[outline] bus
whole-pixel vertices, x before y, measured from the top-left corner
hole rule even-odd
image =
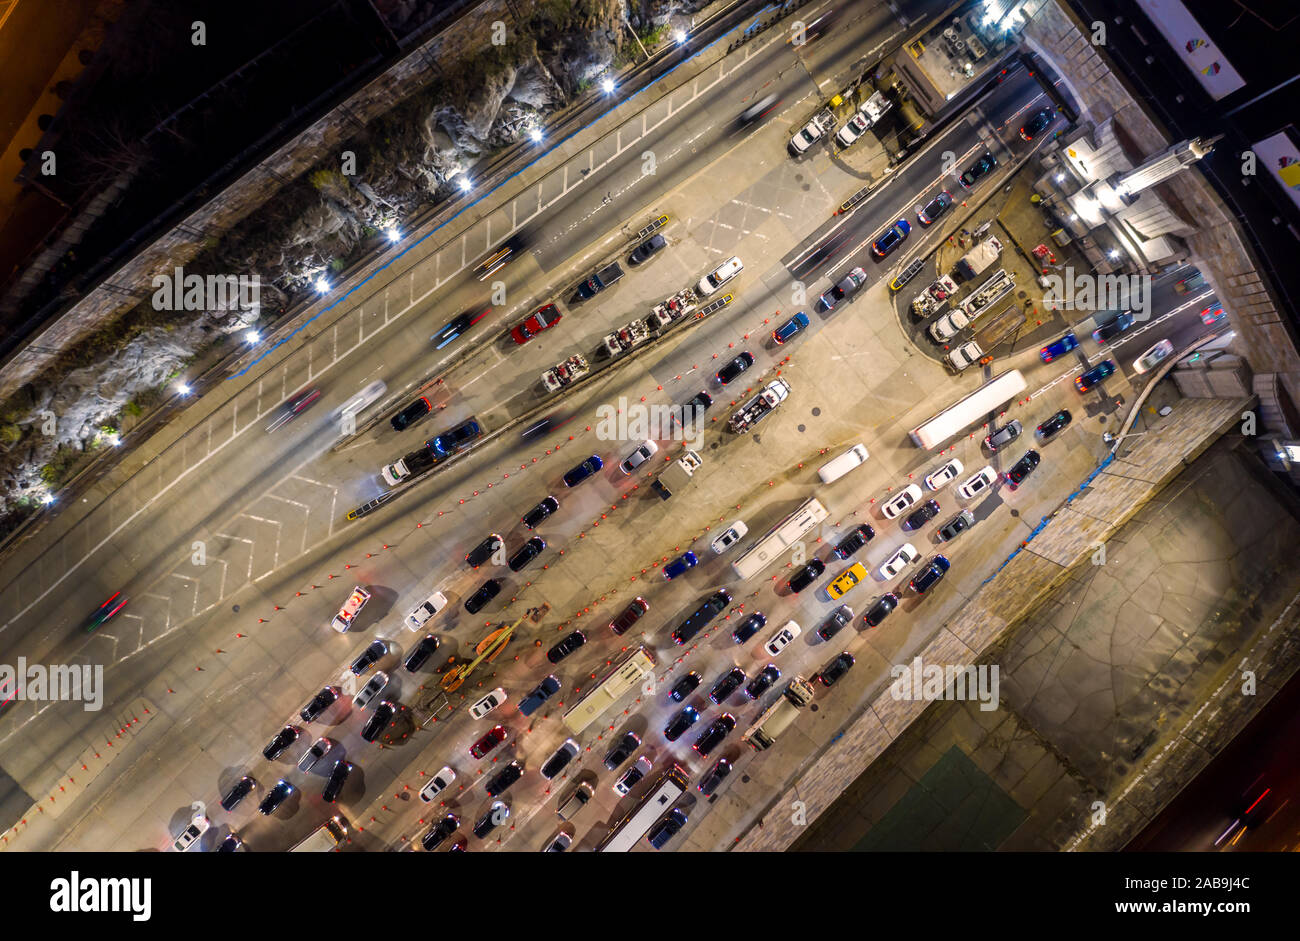
[[[815,497],[807,501],[778,524],[733,563],[733,570],[740,579],[745,580],[755,576],[801,539],[817,525],[828,517],[828,511]]]
[[[615,666],[596,686],[591,689],[572,707],[565,713],[563,721],[573,733],[582,732],[631,690],[639,688],[644,677],[653,670],[655,662],[645,646],[640,646]]]
[[[600,852],[626,852],[631,850],[647,833],[654,823],[667,813],[673,803],[687,790],[689,775],[679,766],[675,764],[659,778],[655,785],[639,803],[619,822],[596,848]]]
[[[987,415],[1016,396],[1026,388],[1026,382],[1019,370],[1011,370],[992,379],[953,405],[937,414],[911,431],[909,435],[918,447],[930,449],[942,444],[971,425],[983,421]]]

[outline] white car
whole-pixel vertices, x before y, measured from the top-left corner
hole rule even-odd
[[[775,657],[791,643],[801,632],[801,626],[791,619],[765,644],[764,648],[768,655]]]
[[[963,471],[963,465],[959,460],[954,458],[932,473],[926,476],[925,481],[926,486],[932,491],[937,491],[960,475]]]
[[[636,784],[648,775],[652,768],[652,761],[647,757],[643,755],[619,777],[613,786],[613,790],[621,796],[629,793]]]
[[[913,483],[898,493],[882,506],[883,516],[888,519],[894,519],[922,498],[922,489],[918,486]]]
[[[919,553],[911,543],[907,543],[898,549],[880,568],[880,575],[886,580],[891,580],[906,568],[919,559]]]
[[[747,526],[743,521],[737,520],[730,525],[727,529],[712,541],[710,548],[719,555],[735,544],[747,534]]]
[[[355,586],[352,592],[332,621],[333,628],[338,632],[342,633],[348,631],[355,618],[371,597],[371,593],[361,586]]]
[[[423,628],[425,624],[447,605],[448,601],[445,595],[439,591],[435,591],[408,613],[405,619],[405,624],[408,630],[415,632]]]
[[[498,687],[470,707],[469,712],[472,718],[477,719],[482,718],[506,701],[508,695],[503,688]]]
[[[836,139],[841,147],[847,147],[853,143],[871,127],[870,117],[858,111],[836,135]]]
[[[651,459],[658,451],[658,446],[655,441],[647,439],[639,446],[620,464],[619,468],[624,475],[630,476],[634,470]]]
[[[354,706],[359,709],[363,709],[372,701],[389,685],[389,675],[382,671],[378,671],[366,685],[354,696]]]
[[[975,474],[960,485],[957,489],[958,495],[964,499],[971,499],[979,495],[988,493],[997,479],[997,475],[991,466],[986,465]]]
[[[195,815],[190,823],[178,838],[174,841],[173,848],[178,852],[184,852],[196,845],[201,837],[211,826],[210,821],[206,815]]]
[[[334,746],[334,741],[327,737],[321,736],[300,759],[298,763],[298,769],[304,773],[308,773]]]
[[[430,802],[452,784],[456,778],[456,773],[451,767],[446,766],[432,776],[429,782],[419,792],[420,799],[425,802]]]
[[[1173,353],[1174,349],[1172,342],[1167,339],[1163,339],[1143,353],[1133,364],[1134,370],[1139,374],[1145,373]]]
[[[803,154],[818,140],[825,134],[824,130],[820,122],[815,118],[793,136],[789,144],[790,149],[796,154]]]

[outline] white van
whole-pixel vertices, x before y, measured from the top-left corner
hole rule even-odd
[[[702,295],[708,295],[714,293],[721,285],[735,277],[743,268],[743,264],[738,256],[733,256],[700,281],[697,287],[698,292]]]
[[[833,482],[864,463],[869,457],[868,451],[864,444],[858,443],[846,452],[833,459],[821,467],[818,472],[822,482],[828,484]]]
[[[381,380],[375,380],[346,402],[335,414],[336,419],[348,414],[355,416],[383,396],[387,390],[386,384]]]

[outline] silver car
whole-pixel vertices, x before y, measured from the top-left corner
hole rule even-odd
[[[354,706],[359,709],[363,709],[381,693],[389,685],[389,675],[382,671],[378,671],[372,678],[354,697]]]
[[[298,769],[304,773],[309,772],[333,747],[335,743],[329,737],[320,737],[301,758],[298,763]]]

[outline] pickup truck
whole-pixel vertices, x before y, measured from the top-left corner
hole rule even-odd
[[[694,290],[689,287],[671,296],[661,303],[655,306],[645,321],[645,325],[652,331],[661,331],[672,323],[684,318],[697,307],[700,299]]]
[[[980,360],[996,347],[1018,331],[1025,322],[1026,316],[1023,310],[1017,305],[1012,304],[979,331],[972,340],[952,350],[946,357],[949,364],[959,372]]]
[[[624,273],[618,262],[614,262],[600,269],[579,285],[577,292],[578,296],[585,299],[590,299],[623,277]]]
[[[588,374],[589,368],[587,360],[580,353],[573,356],[542,374],[542,380],[547,391],[552,392],[557,390]]]
[[[666,500],[690,482],[696,470],[701,466],[703,462],[698,453],[692,450],[687,450],[681,458],[671,464],[651,482],[651,488],[659,495],[661,499]]]
[[[640,320],[634,320],[616,332],[606,335],[604,339],[604,348],[609,356],[615,357],[639,345],[650,337],[650,331],[646,324]]]
[[[781,697],[759,717],[742,737],[742,741],[756,750],[764,750],[774,744],[776,739],[794,720],[802,709],[810,703],[814,696],[814,689],[808,681],[800,676],[795,676],[787,686]]]
[[[996,237],[990,236],[965,254],[955,265],[955,270],[963,280],[972,280],[992,265],[998,258],[1003,248],[1002,243]]]
[[[394,486],[414,474],[432,467],[437,461],[436,456],[426,448],[421,448],[407,454],[401,459],[384,467],[381,471],[381,478],[390,486]]]
[[[733,414],[729,422],[729,428],[735,433],[743,433],[748,431],[764,417],[788,398],[790,391],[790,384],[785,379],[776,379],[763,388],[756,397],[751,400],[740,410]]]

